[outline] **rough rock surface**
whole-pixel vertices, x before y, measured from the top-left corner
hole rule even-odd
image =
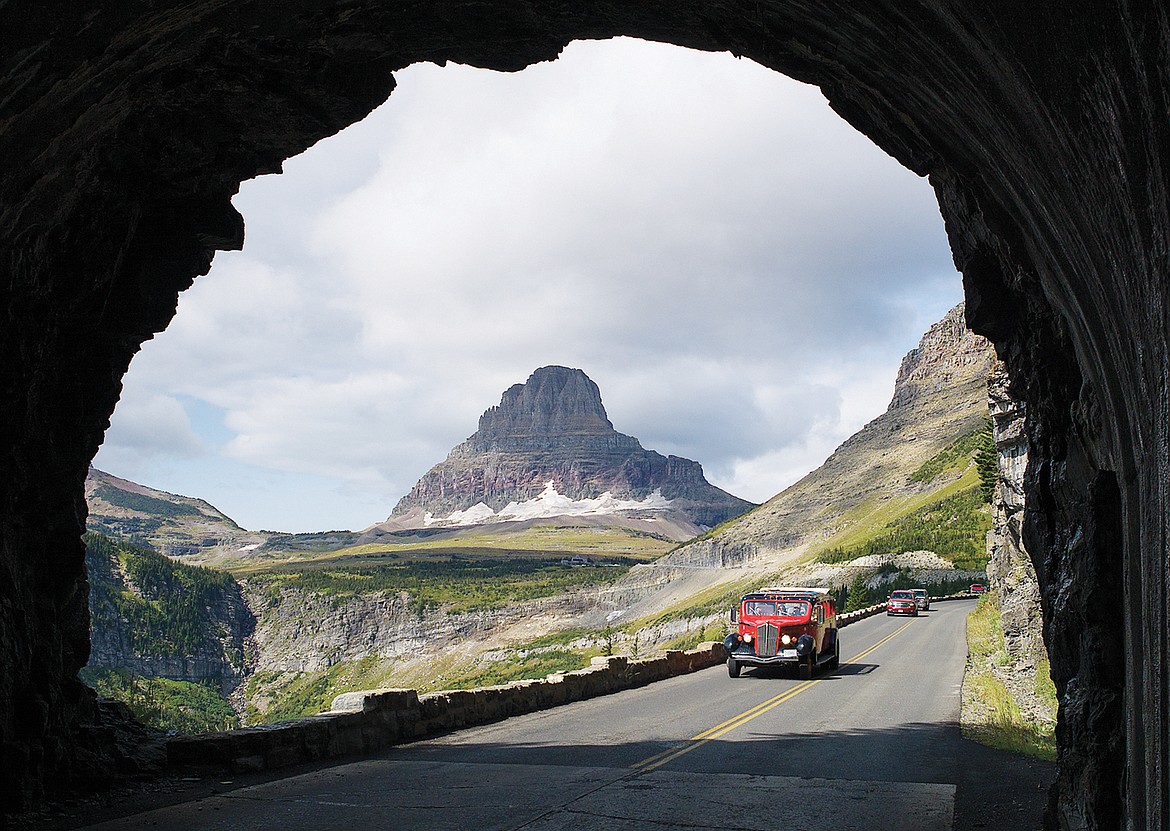
[[[441,518],[481,503],[495,511],[537,498],[551,481],[557,493],[573,500],[594,499],[607,492],[617,499],[642,500],[656,493],[699,526],[712,527],[753,507],[751,503],[733,496],[707,482],[698,462],[643,449],[636,438],[617,432],[607,417],[597,385],[582,370],[550,365],[536,370],[524,384],[516,384],[503,393],[500,404],[487,410],[480,418],[477,432],[452,450],[445,461],[432,468],[395,507],[391,519],[425,512]]]
[[[918,346],[903,358],[888,409],[841,445],[824,464],[755,510],[734,521],[711,536],[685,546],[657,562],[665,565],[728,567],[760,559],[779,567],[802,555],[807,547],[848,529],[857,519],[850,511],[926,492],[938,483],[913,483],[909,478],[925,461],[961,436],[979,427],[986,415],[986,378],[995,356],[989,341],[972,333],[964,324],[962,305],[958,305],[925,333]]]
[[[181,6],[48,0],[0,5],[0,240],[5,280],[0,299],[0,634],[0,768],[8,811],[71,781],[78,728],[98,717],[91,696],[75,677],[88,658],[87,591],[83,562],[84,478],[118,398],[121,378],[142,342],[169,324],[180,292],[208,270],[213,252],[242,245],[243,221],[229,201],[241,183],[361,118],[391,93],[394,70],[422,61],[455,61],[509,71],[552,58],[572,39],[632,36],[736,54],[820,87],[835,110],[909,169],[931,178],[966,290],[968,323],[993,341],[1029,414],[1024,538],[1037,569],[1060,710],[1061,771],[1048,821],[1066,828],[1170,827],[1170,587],[1166,555],[1170,508],[1170,349],[1168,307],[1170,109],[1170,17],[1157,2],[1016,3],[951,0],[750,3],[485,0],[405,4],[378,0],[289,0],[279,6],[194,0]]]
[[[999,600],[1006,645],[1012,663],[1032,673],[1047,654],[1043,639],[1043,623],[1039,585],[1034,567],[1026,551],[1023,540],[1024,503],[1024,477],[1027,460],[1027,441],[1025,431],[1025,407],[1010,396],[1006,371],[1000,364],[989,378],[988,390],[999,473],[993,500],[993,525],[988,537],[988,579]]]
[[[905,569],[910,577],[930,589],[930,585],[956,581],[977,582],[985,577],[982,572],[959,569],[951,562],[930,551],[910,551],[894,553],[868,555],[840,564],[818,564],[800,569],[792,578],[786,576],[783,582],[793,582],[802,585],[847,585],[859,574],[870,575],[865,583],[872,589],[887,582],[895,575],[884,575],[879,572],[882,566],[891,565],[900,570]]]
[[[989,561],[987,566],[988,584],[995,594],[1003,631],[1006,662],[993,655],[980,666],[973,655],[968,658],[968,671],[993,676],[1004,686],[1024,717],[1032,723],[1052,729],[1055,713],[1038,688],[1038,673],[1046,671],[1043,662],[1049,658],[1043,639],[1043,620],[1040,591],[1035,569],[1025,549],[1023,531],[1025,501],[1024,478],[1027,461],[1026,407],[1011,396],[1007,374],[1002,364],[997,364],[988,379],[989,410],[992,417],[998,474],[992,501],[993,517],[987,540]],[[964,684],[962,721],[964,725],[990,723],[992,715],[979,709],[987,704],[969,695]]]

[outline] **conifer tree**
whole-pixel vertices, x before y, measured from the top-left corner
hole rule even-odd
[[[990,503],[992,499],[999,476],[997,454],[991,421],[988,419],[983,430],[980,432],[978,446],[974,457],[980,481],[980,493],[984,501]]]

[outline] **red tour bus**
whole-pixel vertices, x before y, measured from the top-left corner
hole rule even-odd
[[[743,666],[796,666],[802,679],[810,678],[817,667],[823,665],[832,670],[839,668],[840,656],[835,599],[826,588],[770,587],[743,595],[737,607],[731,610],[731,620],[738,628],[725,639],[729,677],[737,678]]]

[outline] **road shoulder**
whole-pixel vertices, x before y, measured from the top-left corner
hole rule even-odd
[[[1056,777],[1058,764],[987,747],[963,738],[963,762],[956,790],[953,831],[986,831],[990,829],[1011,829],[1015,831],[1041,828],[1049,790]]]

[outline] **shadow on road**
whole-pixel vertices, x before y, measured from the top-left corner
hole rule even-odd
[[[956,785],[954,830],[965,831],[976,829],[1040,829],[1049,787],[1056,777],[1056,764],[988,748],[961,737],[958,724],[911,724],[892,729],[825,730],[812,735],[790,735],[753,730],[754,724],[743,727],[737,740],[714,740],[670,762],[669,769],[706,773],[733,773],[878,782],[908,782]],[[631,766],[686,743],[640,742],[615,746],[556,745],[535,739],[530,744],[453,746],[425,743],[391,752],[390,757],[409,753],[412,757],[471,762],[546,765],[550,764]],[[871,670],[870,664],[842,666],[839,680]]]
[[[291,799],[283,790],[295,790],[312,802],[312,789],[294,778],[305,774],[310,780],[326,771],[332,786],[368,795],[371,810],[392,811],[414,786],[404,772],[425,769],[434,782],[444,782],[444,766],[478,765],[503,788],[541,787],[544,779],[570,782],[581,770],[602,778],[624,777],[634,789],[646,762],[693,743],[695,747],[669,761],[660,771],[712,777],[735,775],[829,780],[873,783],[890,783],[891,788],[917,783],[956,786],[953,829],[1039,829],[1048,788],[1055,777],[1056,765],[987,748],[962,738],[956,724],[907,724],[894,729],[822,730],[811,735],[768,732],[753,723],[737,730],[736,737],[697,742],[640,741],[610,744],[568,744],[541,735],[538,728],[522,741],[498,742],[459,733],[398,747],[364,760],[291,768],[279,775],[221,776],[177,782],[100,806],[84,805],[36,827],[44,829],[68,829],[169,804],[177,804],[260,784],[252,798]],[[441,785],[435,810],[443,811]]]
[[[795,679],[799,677],[797,669],[792,667],[772,666],[749,667],[745,666],[742,671],[738,681],[746,679],[773,681],[777,679]],[[874,671],[881,664],[856,662],[858,663],[842,663],[838,669],[831,670],[821,667],[812,678],[818,680],[831,681],[838,678],[868,674]]]

